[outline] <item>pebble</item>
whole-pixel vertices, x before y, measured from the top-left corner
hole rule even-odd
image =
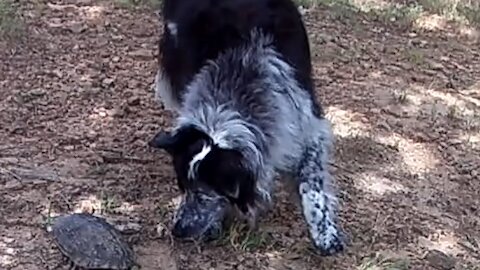
[[[441,270],[447,270],[454,269],[456,264],[456,263],[455,259],[448,255],[438,250],[431,250],[427,253],[426,258],[426,260],[435,268]]]
[[[102,80],[102,85],[106,86],[110,86],[114,83],[115,79],[111,78],[106,78]]]
[[[391,129],[390,125],[385,121],[380,122],[378,125],[381,129],[382,128],[386,130],[386,131],[390,131]]]
[[[11,244],[15,242],[15,239],[14,238],[4,237],[3,240],[4,243],[7,244]]]
[[[134,97],[129,98],[127,102],[128,105],[132,106],[136,106],[140,104],[140,98],[137,96],[132,96]]]
[[[43,96],[46,94],[44,90],[39,88],[35,88],[37,89],[32,89],[29,93],[30,95],[38,97]]]
[[[92,140],[96,139],[98,135],[95,131],[90,130],[86,135],[87,139]]]
[[[165,237],[167,234],[167,227],[163,224],[158,224],[156,228],[157,235],[161,238]]]
[[[6,182],[4,186],[4,189],[14,189],[20,187],[21,187],[21,183],[17,180],[11,180],[7,182]]]
[[[85,26],[81,23],[75,23],[70,26],[69,30],[76,34],[80,34],[81,33],[85,30],[86,30],[86,26]]]
[[[121,118],[121,117],[125,116],[126,112],[124,108],[123,107],[119,107],[112,110],[111,115],[113,117]]]
[[[141,231],[142,227],[141,225],[137,223],[130,222],[125,224],[120,224],[116,226],[115,227],[120,231],[124,233],[137,233]]]
[[[152,58],[152,54],[150,50],[144,49],[141,49],[127,53],[131,56],[138,59],[144,60],[148,60]]]

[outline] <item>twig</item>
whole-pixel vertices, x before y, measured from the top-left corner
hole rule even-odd
[[[4,168],[0,168],[0,173],[4,173],[3,174],[11,176],[17,180],[19,180],[20,181],[21,179],[18,175],[11,171]]]
[[[332,166],[336,168],[344,171],[351,174],[355,174],[356,172],[350,169],[347,169],[346,167],[333,163],[328,163]]]
[[[155,162],[153,160],[143,159],[138,157],[130,156],[123,155],[122,153],[114,154],[116,152],[112,152],[110,153],[105,151],[100,153],[100,155],[106,163],[115,163],[130,162],[144,164]]]

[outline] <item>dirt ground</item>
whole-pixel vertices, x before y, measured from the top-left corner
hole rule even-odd
[[[263,220],[258,232],[248,233],[235,226],[224,239],[210,243],[178,243],[170,237],[168,229],[178,193],[169,159],[163,153],[149,149],[145,143],[160,126],[170,126],[172,117],[153,100],[152,85],[156,68],[156,48],[162,23],[151,8],[129,8],[106,1],[84,0],[31,1],[22,0],[21,11],[26,26],[23,38],[14,42],[0,39],[0,269],[15,270],[46,269],[68,269],[68,263],[58,251],[47,231],[51,218],[61,214],[84,211],[106,217],[125,233],[144,269],[480,269],[480,45],[477,31],[464,32],[452,25],[428,30],[387,23],[365,14],[321,6],[306,12],[305,19],[311,39],[318,96],[334,125],[337,151],[332,166],[341,201],[341,222],[351,240],[344,254],[331,257],[319,257],[312,252],[306,229],[298,208],[279,186],[274,211]]]

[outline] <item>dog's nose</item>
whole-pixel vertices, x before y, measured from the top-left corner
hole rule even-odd
[[[207,229],[205,224],[197,222],[195,222],[191,219],[185,218],[186,219],[181,219],[176,222],[172,230],[172,235],[177,238],[196,238],[201,237],[203,232]]]

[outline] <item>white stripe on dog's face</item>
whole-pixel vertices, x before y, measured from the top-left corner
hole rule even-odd
[[[190,179],[194,179],[196,175],[197,164],[206,157],[208,153],[210,153],[212,149],[210,145],[204,145],[201,151],[195,155],[193,157],[189,164],[188,178]]]

